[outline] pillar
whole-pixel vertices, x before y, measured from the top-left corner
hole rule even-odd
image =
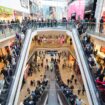
[[[99,23],[101,18],[103,6],[105,0],[97,0],[96,9],[95,13],[96,23],[96,27],[95,31],[98,32],[99,32],[99,25],[100,27]]]

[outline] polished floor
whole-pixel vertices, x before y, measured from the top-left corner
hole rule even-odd
[[[27,91],[27,88],[30,88],[31,92],[33,89],[34,91],[36,86],[34,87],[30,86],[30,81],[33,80],[37,81],[38,80],[42,81],[42,80],[44,76],[44,74],[46,74],[45,68],[46,62],[46,60],[47,58],[50,63],[51,57],[48,53],[45,57],[44,62],[43,60],[44,66],[43,68],[40,68],[40,72],[38,71],[37,73],[33,73],[32,77],[28,77],[27,80],[26,84],[25,84],[20,93],[19,102],[18,104],[20,105],[25,98],[26,97],[29,95]],[[67,84],[67,79],[70,79],[72,74],[73,74],[76,79],[78,80],[78,78],[81,78],[79,76],[77,77],[72,67],[73,63],[72,59],[71,61],[68,61],[66,57],[61,57],[61,61],[59,65],[60,69],[60,73],[63,81],[64,81],[65,84]],[[78,89],[82,90],[83,82],[81,81],[77,81],[77,84],[73,83],[75,82],[73,80],[72,84],[69,85],[74,85],[74,89],[73,90],[74,94],[75,94],[80,98],[82,99],[82,103],[84,103],[81,105],[89,105],[88,102],[86,95],[85,93],[83,96],[82,91],[78,96]],[[49,100],[50,102],[50,98],[51,100],[53,96],[55,101],[56,100],[55,97],[56,97],[55,95],[56,93],[55,86],[54,73],[51,73],[53,74],[47,75],[47,76],[50,81],[51,79],[50,84],[50,89],[49,93],[50,95],[48,103],[50,103]],[[68,66],[68,62],[71,66],[71,69],[67,67],[64,69],[62,69],[62,64],[64,63],[64,59],[66,59],[66,63]],[[38,57],[37,61],[39,62],[37,63],[41,63],[42,60]],[[47,104],[50,105],[52,104]],[[48,72],[47,74],[49,74]]]

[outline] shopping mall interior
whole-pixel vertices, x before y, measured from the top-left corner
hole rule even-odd
[[[0,0],[0,105],[105,105],[105,0],[5,0]]]

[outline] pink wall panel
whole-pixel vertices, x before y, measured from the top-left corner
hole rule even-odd
[[[72,14],[75,13],[76,13],[76,18],[77,20],[79,16],[82,20],[84,18],[85,4],[85,0],[78,0],[76,1],[75,1],[68,6],[68,11],[67,16],[68,14],[68,19],[70,19]]]

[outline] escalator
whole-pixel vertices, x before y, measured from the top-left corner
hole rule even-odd
[[[52,73],[50,83],[49,95],[48,100],[48,104],[46,105],[59,105],[57,98],[57,94],[56,90],[57,92],[56,88],[56,84],[55,75],[53,71]]]
[[[56,76],[55,69],[54,67],[52,71],[46,71],[45,76],[46,74],[46,76],[49,81],[48,88],[46,88],[44,93],[41,97],[39,103],[38,101],[37,105],[72,105],[68,103],[66,98],[60,88],[56,80]]]
[[[99,93],[96,87],[91,74],[89,68],[88,63],[86,59],[86,58],[82,45],[80,41],[78,32],[76,28],[75,28],[73,29],[72,30],[72,36],[73,42],[75,46],[76,55],[78,55],[77,58],[81,72],[83,79],[87,94],[90,105],[103,105],[100,98]]]

